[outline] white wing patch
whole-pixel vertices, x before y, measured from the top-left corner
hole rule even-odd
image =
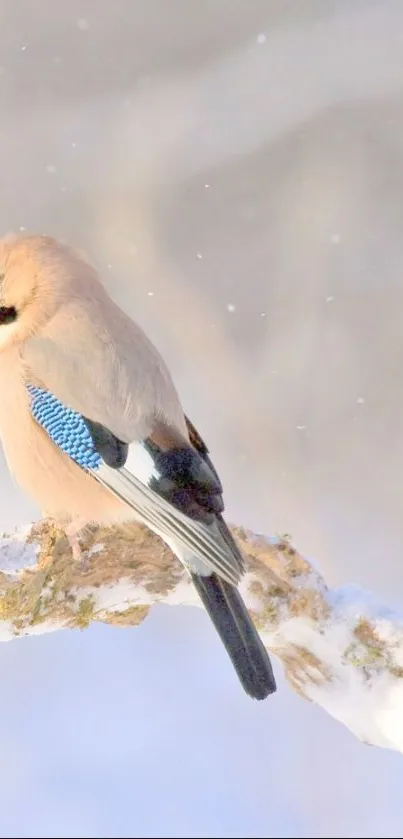
[[[150,452],[147,450],[142,442],[134,442],[129,445],[128,456],[125,465],[125,469],[138,479],[144,486],[150,486],[152,478],[159,478],[160,474],[156,468],[154,461]]]

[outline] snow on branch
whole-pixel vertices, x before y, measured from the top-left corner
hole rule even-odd
[[[247,572],[240,586],[244,599],[267,648],[281,661],[287,681],[301,696],[318,704],[367,744],[403,751],[403,616],[379,604],[372,595],[350,585],[333,591],[328,587],[318,571],[296,551],[288,539],[257,536],[240,528],[231,528],[246,555]],[[86,628],[93,620],[125,627],[140,624],[154,603],[200,607],[197,595],[181,566],[159,539],[141,526],[133,524],[109,530],[89,528],[81,538],[86,558],[85,569],[73,562],[67,538],[53,523],[45,520],[0,538],[0,641],[72,627]]]

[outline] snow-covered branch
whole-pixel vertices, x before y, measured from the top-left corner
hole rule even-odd
[[[344,724],[360,739],[369,744],[403,751],[403,616],[383,607],[369,594],[350,586],[335,590],[328,588],[320,573],[296,551],[287,538],[268,538],[255,535],[240,528],[232,528],[246,556],[248,569],[241,586],[245,601],[267,647],[282,663],[288,683],[304,698],[315,702]],[[181,567],[161,541],[141,526],[131,525],[111,530],[90,529],[81,537],[86,558],[85,569],[73,562],[66,537],[51,522],[43,521],[0,538],[0,640],[76,627],[86,628],[92,620],[123,626],[138,625],[156,602],[184,606],[200,606],[197,595]]]

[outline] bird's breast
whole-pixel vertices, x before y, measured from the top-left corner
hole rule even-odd
[[[63,522],[76,519],[107,524],[126,520],[132,517],[129,509],[71,459],[67,450],[63,450],[53,442],[49,435],[37,422],[32,412],[32,393],[27,389],[24,379],[24,370],[18,357],[9,360],[8,365],[0,353],[0,378],[2,393],[0,401],[0,438],[10,472],[19,486],[29,495],[39,508]],[[69,446],[69,429],[65,428],[63,437]]]

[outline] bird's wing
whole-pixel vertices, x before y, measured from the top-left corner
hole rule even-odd
[[[27,372],[27,382],[38,384],[58,398],[60,402],[108,429],[118,438],[127,442],[147,436],[152,428],[154,416],[161,415],[185,431],[184,420],[179,398],[168,369],[158,352],[139,326],[106,297],[91,299],[90,314],[82,299],[68,301],[53,318],[51,334],[34,336],[23,347],[23,357]],[[99,295],[105,294],[101,289]]]
[[[107,447],[100,441],[100,427],[86,420],[95,445],[104,460],[101,477],[105,484],[125,501],[131,500],[132,506],[139,503],[139,480],[142,495],[141,504],[143,515],[147,512],[148,522],[159,509],[159,520],[154,522],[154,528],[172,544],[177,539],[193,554],[203,560],[210,570],[234,583],[238,582],[244,568],[242,556],[222,518],[224,508],[221,483],[208,455],[207,447],[191,424],[187,423],[192,438],[190,443],[176,430],[159,421],[148,439],[129,444],[124,467],[120,464],[122,449],[115,462],[116,440],[106,429],[102,430],[107,439]]]
[[[191,422],[187,416],[185,416],[186,425],[190,442],[194,449],[198,452],[215,476],[222,493],[222,485],[216,470],[211,460],[207,446],[195,427]],[[227,543],[229,548],[238,558],[242,572],[244,569],[244,559],[233,537],[222,516],[224,509],[223,502],[221,511],[217,511],[217,524],[220,530],[221,535]]]
[[[125,444],[105,427],[66,407],[48,391],[37,387],[30,387],[32,416],[47,432],[53,441],[74,460],[123,501],[131,507],[135,515],[171,545],[179,543],[189,555],[196,557],[202,563],[201,573],[214,573],[231,583],[237,584],[243,571],[242,557],[221,517],[223,508],[221,484],[214,469],[210,463],[207,450],[201,438],[197,437],[197,448],[182,437],[179,432],[159,422],[147,440]],[[190,426],[191,435],[196,441],[196,431]]]

